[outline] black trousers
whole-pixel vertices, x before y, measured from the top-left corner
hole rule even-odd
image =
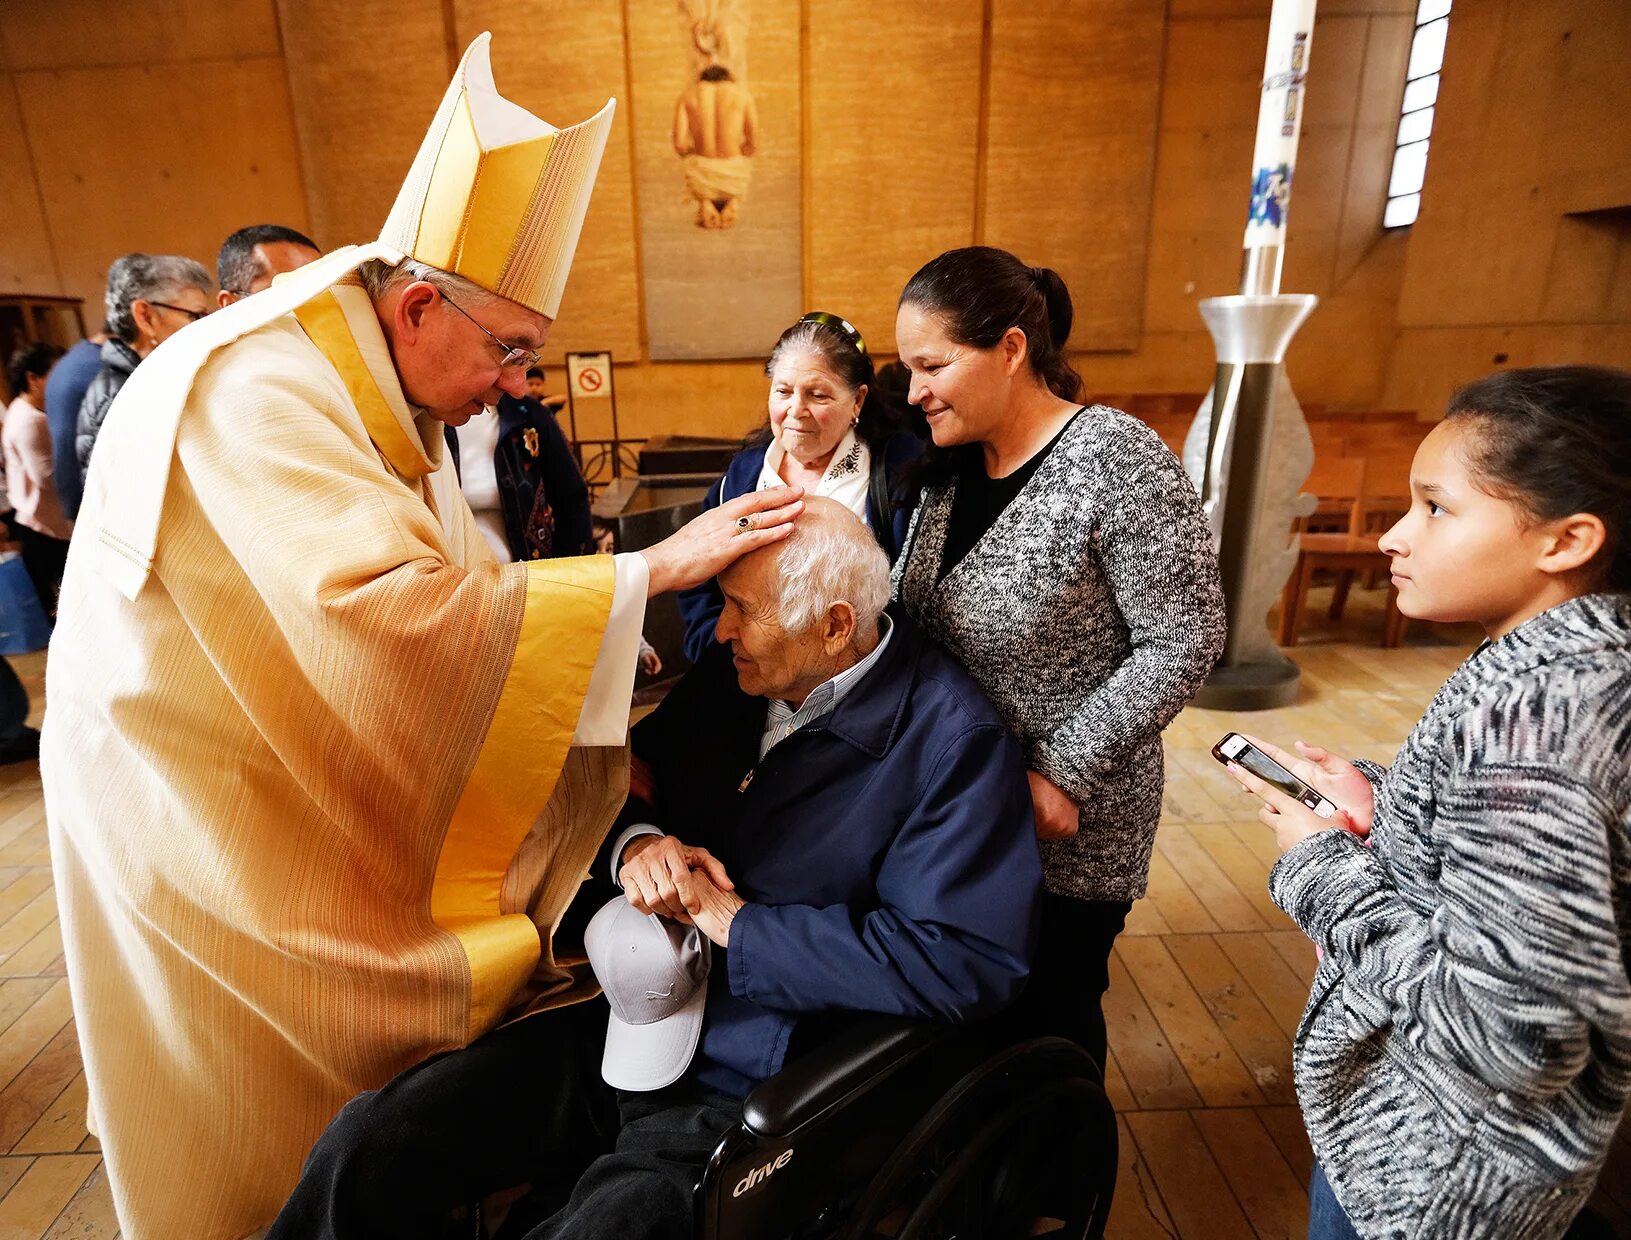
[[[1059,1036],[1078,1043],[1092,1055],[1103,1073],[1107,1050],[1107,1035],[1101,1000],[1109,985],[1108,960],[1113,943],[1123,928],[1131,906],[1131,901],[1098,901],[1047,893],[1042,900],[1040,942],[1030,978],[1020,998],[1008,1015],[1018,1036]]]
[[[379,1090],[357,1096],[336,1117],[310,1153],[298,1185],[266,1235],[269,1240],[467,1240],[479,1234],[479,1201],[492,1194],[530,1184],[543,1212],[560,1206],[593,1158],[611,1148],[617,1124],[614,1096],[599,1077],[607,1009],[600,1003],[585,1003],[528,1017],[486,1035],[463,1049],[436,1056],[406,1071]]]
[[[50,536],[17,523],[13,527],[13,533],[18,542],[24,564],[47,617],[54,617],[69,546],[69,541]]]
[[[621,1125],[614,1152],[597,1159],[577,1183],[566,1206],[526,1236],[525,1240],[692,1240],[694,1191],[718,1142],[741,1121],[741,1101],[683,1086],[646,1094],[619,1094]]]
[[[15,743],[23,734],[30,707],[27,692],[15,671],[5,659],[0,658],[0,745]]]

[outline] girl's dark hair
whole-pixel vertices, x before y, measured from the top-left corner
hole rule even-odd
[[[1029,365],[1035,375],[1056,395],[1071,402],[1078,399],[1083,381],[1066,360],[1063,351],[1073,323],[1072,300],[1063,279],[1051,268],[1028,266],[1008,251],[985,245],[951,250],[930,261],[911,277],[898,300],[936,316],[954,341],[984,350],[996,346],[1010,327],[1020,328],[1027,340]]]
[[[876,382],[872,361],[859,334],[852,327],[846,332],[844,321],[835,316],[823,314],[803,317],[784,331],[769,354],[764,369],[767,377],[772,375],[780,358],[791,349],[815,351],[833,372],[852,392],[866,385],[867,393],[858,414],[857,435],[875,450],[904,428],[905,417],[886,398]],[[763,446],[769,442],[772,433],[766,425],[754,432],[747,440],[748,446]]]
[[[1615,591],[1631,590],[1631,372],[1596,366],[1531,367],[1500,372],[1463,387],[1452,396],[1446,418],[1470,420],[1473,432],[1467,459],[1478,485],[1519,505],[1535,520],[1550,520],[1580,512],[1599,516],[1607,531],[1607,543],[1598,558],[1604,588]]]
[[[33,376],[46,377],[54,364],[64,351],[55,345],[43,342],[34,342],[17,349],[10,358],[7,368],[7,377],[12,393],[18,395],[26,391],[28,377]]]

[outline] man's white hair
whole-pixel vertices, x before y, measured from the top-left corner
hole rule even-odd
[[[792,533],[781,543],[778,563],[780,590],[779,622],[789,633],[801,633],[820,622],[834,602],[847,601],[856,613],[858,632],[869,632],[888,604],[890,591],[890,566],[887,556],[863,521],[837,504],[824,520],[796,522]]]
[[[480,306],[499,299],[497,295],[464,277],[434,267],[411,258],[406,258],[394,265],[380,259],[372,259],[359,266],[357,274],[371,298],[377,302],[391,290],[406,284],[421,281],[429,283],[445,294],[454,296],[461,308]]]

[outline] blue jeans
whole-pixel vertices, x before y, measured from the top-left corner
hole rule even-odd
[[[1309,1196],[1310,1216],[1307,1240],[1359,1240],[1358,1235],[1331,1189],[1320,1164],[1315,1162],[1311,1178]]]

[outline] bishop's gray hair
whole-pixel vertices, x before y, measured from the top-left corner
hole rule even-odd
[[[377,302],[391,290],[405,284],[421,281],[429,283],[443,293],[454,296],[462,309],[480,306],[498,299],[497,295],[465,278],[410,258],[393,265],[381,259],[371,259],[360,265],[356,273],[371,298]]]
[[[205,267],[193,259],[181,256],[133,253],[117,258],[109,268],[104,302],[106,329],[126,343],[136,343],[139,332],[131,310],[134,301],[171,301],[183,288],[196,287],[207,296],[213,290],[213,282]]]
[[[890,601],[890,563],[866,524],[845,509],[833,513],[830,519],[799,524],[783,542],[778,561],[780,589],[779,622],[788,633],[802,633],[819,623],[834,602],[847,601],[856,613],[857,632],[870,632]]]

